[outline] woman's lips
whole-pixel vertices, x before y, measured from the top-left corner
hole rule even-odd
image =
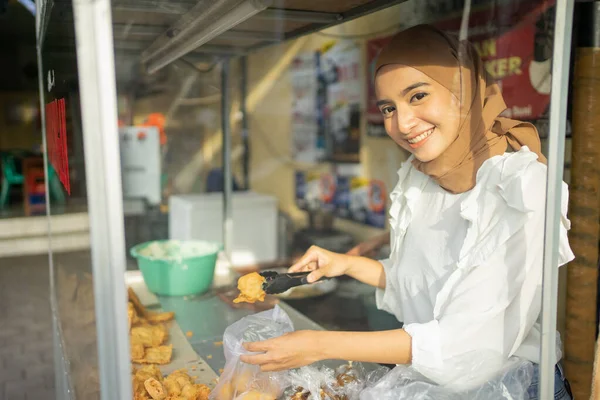
[[[434,132],[435,128],[432,128],[415,137],[410,139],[406,139],[410,147],[414,149],[415,148],[421,147],[427,140],[431,135]]]

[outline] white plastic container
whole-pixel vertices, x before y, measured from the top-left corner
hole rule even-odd
[[[275,197],[249,192],[234,192],[232,201],[233,223],[233,233],[231,263],[235,265],[244,265],[259,262],[267,262],[276,261],[278,254],[277,228],[278,220],[278,203]],[[208,193],[204,194],[178,195],[171,197],[169,205],[169,238],[176,240],[202,240],[223,242],[223,212],[222,193]]]

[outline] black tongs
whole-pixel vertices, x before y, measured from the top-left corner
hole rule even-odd
[[[267,271],[259,273],[267,280],[263,284],[263,290],[268,294],[277,294],[282,293],[294,287],[309,284],[306,277],[312,272],[286,273],[279,273],[272,271]],[[323,277],[317,283],[331,278]]]

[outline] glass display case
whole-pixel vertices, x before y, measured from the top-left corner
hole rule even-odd
[[[398,171],[411,155],[388,137],[373,78],[378,54],[396,32],[425,22],[473,43],[487,73],[500,85],[506,104],[505,116],[530,122],[538,127],[548,160],[543,279],[541,318],[540,400],[553,397],[558,279],[558,249],[571,44],[573,1],[563,0],[466,0],[373,0],[345,1],[275,0],[99,0],[93,1],[41,0],[36,20],[45,156],[69,194],[64,208],[47,205],[52,242],[63,230],[51,217],[74,209],[88,213],[89,249],[76,252],[51,247],[50,268],[57,379],[57,398],[90,399],[132,399],[130,337],[128,323],[128,290],[134,290],[145,306],[175,312],[173,365],[187,369],[192,361],[179,357],[189,352],[211,386],[225,363],[219,343],[227,326],[243,317],[261,310],[260,305],[245,308],[235,307],[228,297],[240,273],[288,267],[313,244],[344,254],[369,239],[382,238],[366,255],[381,259],[388,257],[390,197],[398,180]],[[297,329],[382,330],[401,326],[401,321],[375,307],[375,290],[351,279],[341,278],[332,285],[312,292],[299,290],[273,299],[289,313]],[[158,296],[146,287],[147,275],[141,273],[134,245],[165,240],[218,242],[222,247],[208,292],[197,296]]]

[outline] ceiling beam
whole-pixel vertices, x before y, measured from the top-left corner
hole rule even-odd
[[[279,20],[284,19],[290,21],[312,23],[319,23],[326,24],[342,20],[342,15],[338,13],[319,12],[298,10],[280,9],[270,8],[258,14],[254,17],[255,19],[272,20]]]

